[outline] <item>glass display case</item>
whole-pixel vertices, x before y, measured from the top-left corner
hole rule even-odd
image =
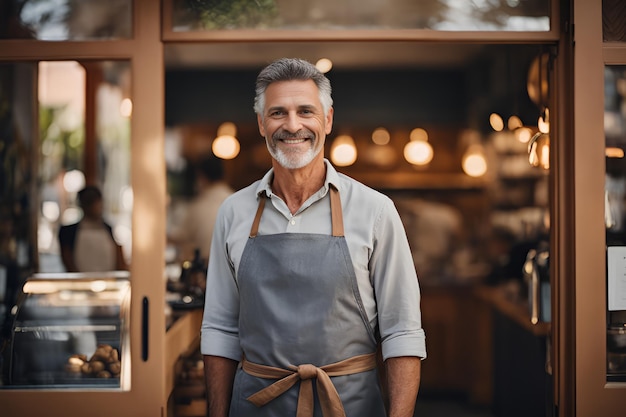
[[[23,285],[16,304],[11,311],[12,326],[9,339],[5,345],[3,356],[2,388],[37,389],[110,389],[127,391],[130,387],[129,323],[130,301],[130,286],[129,273],[124,271],[100,273],[52,273],[36,274],[28,278]]]

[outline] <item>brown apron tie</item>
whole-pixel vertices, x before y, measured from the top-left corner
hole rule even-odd
[[[330,184],[330,200],[331,210],[332,232],[332,236],[337,237],[345,236],[344,235],[343,217],[341,203],[338,190],[336,189],[334,185]]]
[[[344,236],[343,217],[341,203],[338,190],[336,189],[334,185],[330,184],[330,200],[331,210],[332,232],[332,236],[337,237]],[[257,236],[261,217],[267,197],[265,193],[259,193],[259,203],[252,226],[251,225],[250,237],[253,238]]]
[[[265,193],[263,193],[259,195],[259,203],[251,229],[250,233],[250,237],[256,237],[258,233],[258,230],[262,213],[264,208],[266,199],[267,197]]]
[[[348,375],[368,371],[376,368],[376,352],[352,357],[335,363],[319,367],[309,364],[289,367],[292,369],[286,369],[256,364],[248,361],[244,358],[242,365],[244,371],[252,376],[269,379],[279,379],[278,381],[250,396],[246,399],[258,407],[263,406],[279,396],[295,385],[297,381],[301,380],[297,408],[297,417],[312,417],[314,408],[312,379],[317,378],[316,384],[323,417],[347,417],[339,396],[330,378],[332,376]]]

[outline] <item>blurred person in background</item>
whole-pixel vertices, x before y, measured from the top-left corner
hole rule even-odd
[[[61,258],[67,272],[97,272],[119,270],[128,270],[128,266],[124,258],[121,246],[115,241],[111,226],[103,220],[103,197],[99,187],[89,185],[78,192],[78,202],[83,212],[83,217],[79,222],[69,225],[61,226],[58,236],[61,250]]]
[[[172,230],[168,236],[170,243],[176,245],[181,259],[190,260],[194,256],[194,252],[198,249],[200,257],[206,266],[208,260],[215,221],[219,207],[226,198],[234,192],[224,179],[224,170],[222,160],[211,153],[197,160],[193,165],[195,180],[195,196],[189,204],[184,215],[180,225]]]

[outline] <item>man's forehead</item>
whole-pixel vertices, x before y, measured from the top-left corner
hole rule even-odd
[[[270,84],[269,85],[266,90],[266,95],[271,94],[311,94],[318,95],[318,90],[317,85],[311,80],[286,80],[282,81],[276,81]]]
[[[288,81],[281,81],[275,82],[269,85],[266,90],[266,107],[272,107],[288,105],[309,106],[318,106],[320,105],[318,88],[312,80],[290,80]]]

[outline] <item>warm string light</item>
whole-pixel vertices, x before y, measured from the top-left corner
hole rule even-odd
[[[460,142],[461,146],[465,147],[465,151],[462,158],[461,167],[465,174],[472,177],[480,177],[486,174],[488,166],[482,142],[482,138],[480,133],[473,129],[467,129],[461,133]]]
[[[332,61],[330,59],[326,58],[322,58],[317,61],[315,65],[318,70],[323,73],[327,73],[328,72],[332,69],[333,65]]]
[[[416,128],[411,131],[409,137],[410,141],[405,145],[403,154],[406,160],[413,165],[421,166],[429,164],[435,155],[432,147],[428,141],[428,133],[423,128]]]
[[[462,168],[465,173],[469,176],[474,177],[480,177],[484,175],[487,171],[487,163],[482,145],[478,143],[476,143],[469,146],[463,157],[462,162]]]
[[[353,138],[348,135],[340,135],[336,137],[331,146],[330,154],[331,160],[336,166],[350,166],[357,160],[357,149]]]
[[[226,159],[226,160],[235,158],[240,153],[240,144],[236,137],[237,130],[235,124],[231,122],[223,122],[218,128],[217,135],[212,144],[212,150],[214,155],[222,159]]]
[[[387,145],[390,141],[390,134],[388,130],[382,127],[380,127],[373,130],[371,138],[373,143],[377,145]]]
[[[519,142],[528,144],[529,162],[532,166],[542,167],[544,169],[549,169],[549,148],[550,144],[549,137],[550,127],[549,108],[545,107],[538,118],[537,125],[538,132],[533,135],[533,129],[526,127],[518,116],[513,115],[508,118],[506,126],[508,130],[513,132],[514,136]],[[489,122],[491,127],[494,131],[499,132],[503,130],[505,126],[503,119],[498,113],[491,113],[489,117]],[[485,173],[486,171],[486,161],[485,163]],[[465,165],[465,156],[463,163]]]
[[[546,107],[543,113],[538,119],[538,128],[541,133],[549,133],[550,129],[549,116],[549,109],[547,108]]]
[[[502,118],[499,114],[495,113],[492,113],[489,117],[490,126],[491,126],[494,131],[499,132],[503,130],[504,128],[504,122]]]

